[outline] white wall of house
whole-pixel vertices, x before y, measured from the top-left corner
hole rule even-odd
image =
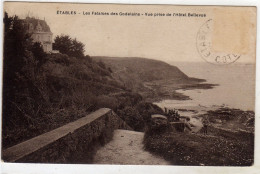
[[[45,52],[51,52],[52,50],[52,33],[50,32],[36,32],[32,34],[32,38],[34,42],[40,42],[42,45]]]

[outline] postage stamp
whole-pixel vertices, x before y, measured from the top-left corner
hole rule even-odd
[[[217,53],[212,50],[212,37],[213,19],[209,19],[201,26],[197,34],[196,45],[197,45],[197,49],[202,58],[207,62],[219,65],[223,65],[232,63],[239,59],[241,55],[237,54],[229,53],[225,53],[217,52]]]

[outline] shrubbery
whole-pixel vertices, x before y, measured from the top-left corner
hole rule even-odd
[[[143,102],[142,96],[127,89],[119,82],[113,78],[111,69],[102,62],[93,60],[90,56],[84,54],[84,45],[75,39],[72,39],[68,36],[57,36],[53,47],[61,52],[57,54],[45,54],[40,43],[33,43],[18,17],[9,17],[5,13],[4,48],[3,107],[2,126],[3,130],[2,135],[3,148],[11,146],[75,120],[91,112],[103,107],[111,108],[130,126],[142,132],[150,114],[161,112],[159,108],[151,104]]]
[[[243,136],[243,133],[240,132],[222,131],[212,127],[209,127],[208,132],[211,135],[205,136],[198,134],[192,134],[180,132],[166,131],[159,133],[146,133],[145,137],[144,142],[145,149],[157,155],[158,155],[171,162],[172,165],[193,165],[197,166],[201,165],[210,166],[249,166],[253,164],[254,158],[254,135]]]
[[[75,57],[79,58],[84,57],[85,45],[81,42],[77,41],[77,39],[72,39],[70,36],[66,35],[59,35],[61,36],[56,36],[56,38],[54,40],[53,47],[55,50],[59,50],[60,53],[67,54],[68,56]]]

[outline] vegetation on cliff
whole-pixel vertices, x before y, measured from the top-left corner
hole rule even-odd
[[[84,45],[80,42],[65,35],[57,36],[55,40],[54,47],[61,52],[57,54],[47,53],[44,52],[40,43],[34,43],[17,16],[10,17],[5,12],[4,23],[4,61],[3,84],[3,103],[2,126],[2,135],[3,149],[43,133],[75,120],[99,108],[104,107],[111,108],[129,125],[135,130],[142,131],[144,128],[145,121],[150,114],[162,112],[160,108],[150,103],[146,103],[141,95],[122,85],[120,81],[112,76],[112,70],[102,62],[94,60],[89,56],[84,54]]]
[[[182,99],[188,99],[188,97],[176,92],[177,89],[212,88],[214,84],[206,84],[204,80],[188,77],[176,67],[160,61],[141,58],[127,58],[93,57],[85,55],[85,47],[81,42],[66,35],[57,36],[53,45],[61,53],[44,53],[41,43],[34,43],[17,16],[9,17],[5,12],[4,23],[4,55],[2,133],[2,145],[4,149],[11,146],[56,128],[84,116],[89,113],[103,107],[111,108],[130,126],[137,131],[144,131],[149,122],[151,114],[164,114],[160,108],[150,102],[159,99],[169,98]],[[212,123],[219,126],[209,126],[208,135],[183,133],[176,132],[168,129],[164,131],[154,131],[150,130],[146,133],[144,142],[145,148],[151,152],[162,156],[176,165],[230,165],[247,166],[253,164],[254,142],[254,113],[249,112],[243,112],[239,110],[225,108],[214,111],[209,111],[206,115]],[[234,127],[243,129],[234,131],[223,129],[225,127],[235,128]]]
[[[174,129],[170,127],[163,131],[152,130],[149,125],[145,134],[144,143],[145,149],[153,153],[163,157],[174,165],[195,165],[218,166],[249,166],[253,164],[254,160],[254,113],[250,111],[242,111],[237,109],[221,108],[214,111],[209,111],[205,114],[200,116],[209,118],[210,123],[207,129],[207,134],[205,135],[202,130],[199,132],[194,134],[187,132],[178,132]]]
[[[124,86],[131,89],[136,92],[142,95],[145,99],[145,100],[150,102],[159,101],[163,99],[172,99],[185,100],[189,99],[189,97],[175,91],[178,89],[208,89],[213,88],[216,84],[201,83],[206,81],[202,79],[192,78],[189,77],[181,71],[180,71],[178,67],[170,65],[164,62],[158,60],[154,60],[145,58],[127,57],[104,57],[100,56],[98,57],[93,57],[93,59],[99,60],[103,61],[106,65],[110,67],[112,71],[112,76],[120,82]]]

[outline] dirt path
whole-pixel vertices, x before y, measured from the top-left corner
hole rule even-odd
[[[155,156],[148,152],[144,150],[143,151],[143,147],[142,140],[143,142],[144,133],[140,132],[131,131],[125,130],[115,130],[113,140],[112,140],[107,144],[105,146],[98,150],[94,159],[94,164],[113,164],[144,165],[169,165],[169,163],[163,159],[159,157]]]

